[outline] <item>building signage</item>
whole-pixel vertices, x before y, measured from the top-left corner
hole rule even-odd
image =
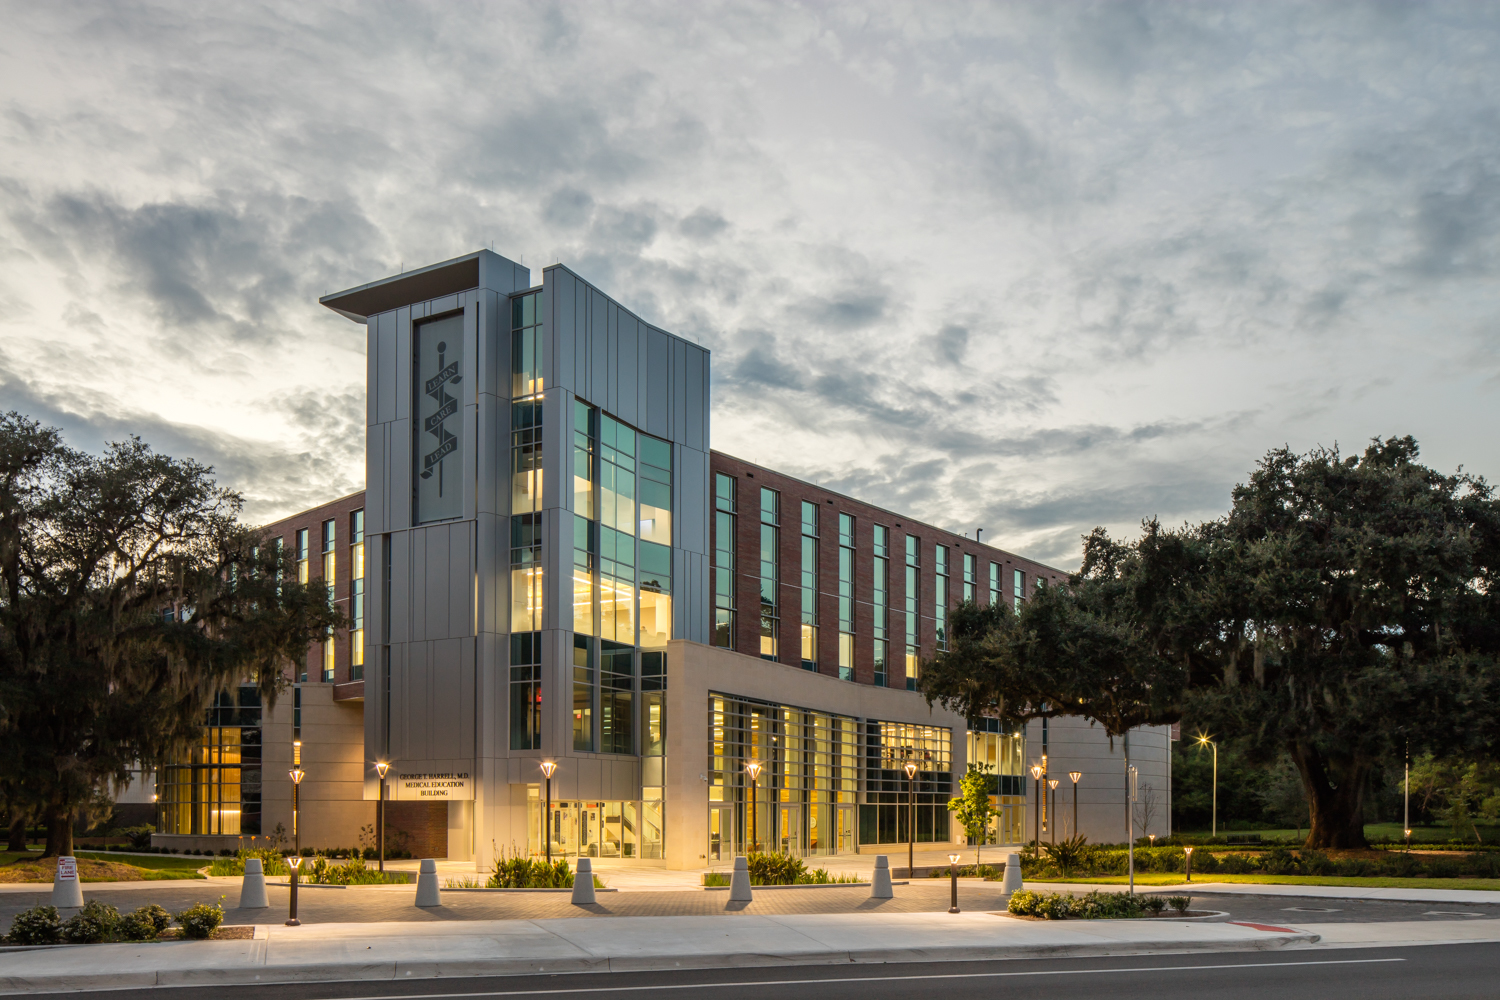
[[[399,773],[395,775],[392,798],[401,801],[441,800],[468,800],[474,798],[471,776],[469,772]]]
[[[77,876],[76,858],[72,857],[58,857],[57,879],[61,881],[73,880],[77,881]]]
[[[464,335],[464,316],[459,314],[421,324],[417,330],[417,364],[416,409],[420,421],[415,438],[417,521],[421,523],[462,516],[462,459],[464,426],[458,414]]]

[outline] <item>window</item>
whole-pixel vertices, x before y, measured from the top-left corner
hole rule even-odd
[[[640,555],[639,616],[640,632],[639,645],[645,648],[663,648],[672,636],[672,447],[669,442],[644,434],[638,434],[639,466],[639,513]]]
[[[963,600],[967,602],[977,601],[976,586],[977,561],[975,555],[964,553],[963,558]]]
[[[309,529],[297,529],[295,537],[295,545],[297,566],[298,582],[304,584],[309,583]]]
[[[887,666],[888,660],[889,576],[888,558],[889,554],[889,528],[876,524],[873,529],[873,564],[872,568],[873,588],[872,598],[874,646],[874,683],[878,686],[887,686],[889,678]]]
[[[712,644],[726,648],[734,648],[736,618],[735,611],[735,545],[737,525],[736,506],[736,478],[721,474],[715,474],[713,581],[715,616]]]
[[[331,604],[335,599],[336,573],[336,554],[334,548],[336,541],[336,520],[330,519],[322,523],[321,529],[323,581]],[[321,678],[323,682],[332,682],[335,678],[335,645],[331,629],[323,642],[322,671]]]
[[[634,648],[625,644],[603,640],[600,644],[600,751],[606,753],[633,754],[633,730]]]
[[[999,564],[991,562],[989,566],[989,604],[996,606],[1000,605],[1003,601],[1001,578],[1001,569]]]
[[[860,840],[861,844],[905,843],[910,835],[917,842],[943,842],[949,840],[949,816],[947,805],[952,793],[951,754],[951,730],[944,727],[875,721],[864,722],[865,803],[860,808]],[[904,766],[907,761],[917,762],[917,774],[909,792]],[[908,828],[912,810],[909,795],[914,798],[916,826],[913,835]]]
[[[949,587],[949,549],[945,546],[938,544],[935,548],[935,595],[934,608],[936,648],[940,650],[947,650],[947,618]]]
[[[573,618],[573,632],[592,636],[596,631],[598,594],[595,576],[598,565],[598,527],[594,520],[596,511],[597,465],[596,447],[598,411],[582,402],[574,400],[574,461]]]
[[[573,750],[590,752],[594,751],[593,716],[593,706],[595,690],[594,655],[594,641],[591,637],[574,635],[573,682]]]
[[[511,603],[510,632],[526,632],[539,631],[542,626],[543,596],[543,570],[541,559],[542,515],[538,513],[516,514],[511,519]]]
[[[1025,598],[1025,575],[1022,570],[1016,569],[1013,574],[1013,596],[1015,609],[1019,610],[1021,605]]]
[[[915,690],[920,653],[919,638],[919,539],[912,535],[905,535],[905,574],[906,640],[905,663],[905,685],[907,690]]]
[[[512,397],[517,398],[532,397],[544,392],[544,338],[542,334],[541,295],[534,292],[512,298]]]
[[[609,640],[632,645],[636,644],[635,617],[636,591],[636,467],[637,435],[633,429],[601,412],[599,449],[600,501],[600,635]]]
[[[179,753],[173,754],[159,771],[157,789],[162,833],[190,835],[258,835],[261,831],[261,790],[262,756],[261,703],[258,688],[247,686],[219,693],[206,714],[206,724],[196,740]]]
[[[854,519],[851,515],[839,513],[839,570],[838,589],[839,611],[839,677],[843,680],[854,680],[854,669],[853,574],[854,570]]]
[[[801,666],[808,670],[817,670],[818,645],[817,612],[818,580],[818,506],[804,500],[801,504],[801,564],[800,568],[801,656]]]
[[[350,521],[351,553],[350,640],[350,680],[359,680],[364,678],[365,576],[364,510],[353,511]]]
[[[778,593],[779,545],[779,492],[763,487],[760,492],[760,657],[775,661],[778,657],[779,613]]]
[[[414,339],[416,362],[414,367],[416,404],[413,422],[416,436],[414,489],[417,524],[459,517],[462,513],[462,445],[466,423],[459,411],[463,372],[464,315],[455,314],[421,323],[416,328]]]
[[[540,725],[542,696],[541,683],[541,634],[537,632],[512,633],[510,640],[510,749],[515,750],[541,749]]]
[[[540,402],[523,402],[512,405],[512,445],[511,506],[513,514],[541,511],[543,484],[543,408]]]

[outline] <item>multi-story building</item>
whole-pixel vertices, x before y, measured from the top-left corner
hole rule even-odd
[[[962,600],[1018,602],[1061,572],[1013,553],[710,450],[710,352],[647,323],[559,264],[532,287],[529,271],[487,250],[325,297],[322,303],[368,328],[367,491],[270,526],[270,538],[293,551],[299,577],[328,580],[353,627],[313,646],[275,711],[225,701],[224,717],[238,722],[238,834],[291,830],[291,763],[305,770],[298,821],[303,845],[350,845],[374,816],[377,759],[391,762],[391,820],[420,852],[487,864],[497,851],[572,853],[694,868],[755,848],[824,855],[889,844],[962,840],[945,807],[970,760],[991,767],[999,816],[989,837],[1015,844],[1041,824],[1027,767],[1045,754],[1065,793],[1043,804],[1048,834],[1073,832],[1066,771],[1083,773],[1079,827],[1097,841],[1125,838],[1124,748],[1083,723],[1055,721],[1028,734],[930,707],[915,690],[921,663],[945,647],[949,610]],[[222,764],[177,773],[173,802],[230,802],[228,728],[215,717],[200,757]],[[1154,727],[1132,734],[1131,761],[1162,798],[1150,832],[1166,833],[1167,730]],[[233,838],[224,811],[179,808],[162,837]],[[250,781],[250,739],[260,740],[261,780]],[[541,763],[554,763],[549,814]]]

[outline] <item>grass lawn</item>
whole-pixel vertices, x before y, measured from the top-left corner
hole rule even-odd
[[[1299,830],[1294,828],[1251,830],[1221,827],[1219,831],[1220,837],[1258,834],[1263,841],[1296,841],[1307,836],[1308,828],[1304,826]],[[1403,829],[1400,823],[1379,823],[1365,825],[1365,835],[1368,840],[1398,842],[1404,839]],[[1413,843],[1445,843],[1454,839],[1452,828],[1445,826],[1415,826],[1413,830]],[[1206,830],[1176,831],[1181,836],[1188,840],[1208,839],[1210,831]],[[1481,826],[1479,832],[1484,841],[1488,843],[1500,838],[1500,829]]]
[[[173,856],[169,855],[124,856],[107,852],[74,851],[80,862],[81,881],[86,882],[115,880],[122,877],[131,880],[174,880],[203,878],[196,870],[209,862],[207,858]],[[0,852],[0,873],[18,864],[23,869],[36,868],[42,852]],[[32,881],[45,875],[45,881],[51,882],[51,874],[39,870],[21,881]]]
[[[1197,875],[1193,885],[1214,882],[1220,883],[1305,885],[1380,888],[1428,888],[1500,891],[1500,879],[1455,879],[1371,877],[1310,876],[1251,874],[1224,874],[1209,873]],[[1138,873],[1135,878],[1136,885],[1165,886],[1188,884],[1181,874],[1155,873]],[[1051,881],[1084,884],[1125,884],[1129,881],[1126,875],[1047,880]]]

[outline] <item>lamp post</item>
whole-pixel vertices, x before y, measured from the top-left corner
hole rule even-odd
[[[1082,775],[1080,771],[1069,771],[1069,777],[1072,782],[1074,803],[1073,830],[1073,834],[1076,838],[1079,834],[1078,819],[1078,784]]]
[[[385,819],[386,777],[390,766],[389,762],[382,760],[376,763],[376,768],[379,778],[379,796],[377,806],[377,842],[379,858],[379,870],[384,873],[385,851],[384,837]]]
[[[539,766],[544,776],[546,792],[545,798],[546,802],[544,817],[543,831],[546,859],[549,866],[551,865],[551,821],[552,817],[551,808],[552,796],[551,781],[557,767],[556,761],[542,761]]]
[[[763,766],[756,760],[752,760],[746,764],[746,770],[750,777],[751,783],[751,825],[752,853],[758,851],[757,800],[757,778]]]
[[[1054,779],[1048,778],[1047,783],[1050,793],[1050,808],[1049,812],[1055,813],[1056,807],[1056,789],[1060,783],[1059,779]],[[1051,824],[1051,841],[1055,846],[1056,840],[1057,822],[1054,817]]]
[[[1186,882],[1191,882],[1191,859],[1194,847],[1190,846],[1184,847],[1185,857],[1185,866]]]
[[[294,854],[300,858],[300,784],[306,773],[297,765],[288,772],[294,786],[293,797],[293,820]]]
[[[1213,753],[1212,817],[1211,832],[1211,837],[1216,837],[1216,813],[1217,791],[1217,745],[1209,735],[1200,734],[1197,738],[1199,745],[1207,745],[1212,747]]]
[[[290,894],[289,919],[284,923],[288,926],[300,926],[300,922],[297,916],[298,892],[298,874],[302,859],[299,855],[295,855],[288,860],[290,870]]]
[[[951,901],[949,913],[956,914],[960,912],[958,905],[957,886],[956,864],[960,856],[956,853],[949,854],[950,862]]]
[[[909,805],[909,859],[907,876],[909,880],[914,878],[914,847],[915,825],[914,780],[917,770],[917,766],[915,762],[908,760],[903,769],[908,779]]]
[[[1040,855],[1041,807],[1041,777],[1043,773],[1043,767],[1039,764],[1033,764],[1030,769],[1034,780],[1036,806],[1034,820],[1034,843],[1038,858]]]
[[[1128,766],[1128,800],[1127,809],[1129,820],[1128,866],[1129,876],[1129,894],[1133,896],[1134,887],[1133,851],[1135,842],[1134,829],[1134,805],[1137,801],[1138,771],[1136,767]]]
[[[1404,811],[1403,824],[1407,845],[1407,851],[1409,852],[1411,834],[1409,812],[1410,761],[1408,749],[1405,759],[1404,790]]]

